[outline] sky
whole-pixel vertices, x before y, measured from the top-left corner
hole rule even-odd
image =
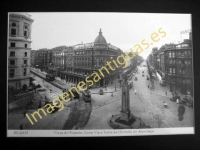
[[[135,51],[134,47],[136,44],[140,44],[144,38],[147,42],[151,41],[151,34],[155,32],[157,33],[160,28],[166,32],[166,36],[162,38],[157,42],[155,42],[147,49],[140,54],[144,59],[150,54],[153,47],[160,47],[165,44],[173,43],[177,44],[177,43],[189,38],[189,34],[180,34],[181,31],[191,29],[191,14],[178,14],[144,13],[94,13],[90,12],[86,13],[73,12],[73,13],[68,12],[58,13],[34,13],[26,12],[31,15],[34,21],[32,25],[31,36],[32,43],[31,46],[32,50],[37,50],[42,48],[46,48],[50,49],[55,47],[64,45],[67,46],[72,46],[77,44],[94,42],[95,39],[98,35],[101,27],[102,34],[105,38],[107,42],[119,48],[123,51],[129,52],[131,47]]]

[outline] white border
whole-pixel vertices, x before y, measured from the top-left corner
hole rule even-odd
[[[194,127],[187,127],[185,128],[166,128],[138,129],[132,129],[112,130],[8,130],[7,133],[7,137],[91,137],[118,136],[137,136],[156,135],[167,135],[186,134],[195,134],[194,131]]]

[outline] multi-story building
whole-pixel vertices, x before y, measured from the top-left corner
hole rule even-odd
[[[8,37],[9,35],[8,44],[8,90],[9,100],[13,99],[14,95],[15,94],[21,91],[27,90],[29,88],[30,84],[30,61],[31,41],[31,26],[33,22],[33,20],[29,14],[25,13],[9,13],[9,25],[8,30],[9,28]]]
[[[31,61],[30,62],[31,66],[34,66],[35,56],[35,50],[31,50],[31,56],[30,57]]]
[[[69,47],[64,46],[58,47],[52,49],[53,56],[52,58],[53,64],[54,74],[58,76],[76,84],[80,81],[83,81],[87,75],[89,75],[96,71],[102,66],[106,64],[106,61],[109,61],[110,59],[114,59],[122,53],[121,49],[118,48],[108,43],[107,42],[105,38],[103,36],[101,30],[100,30],[99,34],[96,38],[94,42],[85,44],[80,44]],[[118,74],[118,72],[116,71],[106,76],[100,81],[96,83],[96,86],[103,86],[108,84],[112,80],[114,75]],[[114,66],[114,63],[110,65]]]
[[[186,94],[189,92],[192,96],[193,94],[193,83],[192,54],[192,49],[191,32],[189,35],[189,39],[185,39],[183,43],[177,44],[166,44],[161,47],[158,51],[154,51],[154,53],[152,49],[152,54],[148,55],[147,61],[154,67],[155,67],[156,72],[160,75],[163,82],[165,84],[169,87],[170,91],[174,93],[175,94],[180,92],[182,94]]]
[[[62,70],[60,69],[64,67],[64,62],[63,57],[60,56],[64,55],[63,56],[65,55],[61,54],[69,48],[66,46],[57,46],[59,47],[52,48],[51,51],[52,55],[51,53],[52,57],[52,65],[49,66],[48,71],[49,72],[53,73],[56,77],[57,76],[61,77],[61,72],[63,69]]]
[[[51,50],[47,50],[46,54],[45,52],[46,56],[46,58],[47,62],[46,60],[47,68],[45,69],[49,70],[47,69],[52,66],[52,50],[50,49]]]
[[[40,68],[42,70],[47,70],[47,57],[48,49],[47,48],[43,48],[43,49],[36,50],[35,52],[35,56],[34,61],[35,67]]]
[[[165,53],[165,59],[166,57],[165,64],[166,62],[165,68],[166,72],[165,73],[165,78],[166,82],[170,87],[170,91],[175,92],[180,92],[183,94],[187,94],[188,91],[192,96],[193,94],[193,79],[192,52],[191,40],[189,39],[188,39],[183,42],[173,47],[166,50]]]

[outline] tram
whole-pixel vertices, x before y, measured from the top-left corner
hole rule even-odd
[[[46,79],[50,81],[51,81],[55,80],[55,76],[53,74],[47,73],[46,75]]]
[[[88,90],[84,91],[83,90],[82,94],[84,101],[89,102],[91,101],[91,92]]]

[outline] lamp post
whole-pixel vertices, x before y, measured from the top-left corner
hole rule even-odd
[[[115,92],[116,90],[116,77],[115,79]]]

